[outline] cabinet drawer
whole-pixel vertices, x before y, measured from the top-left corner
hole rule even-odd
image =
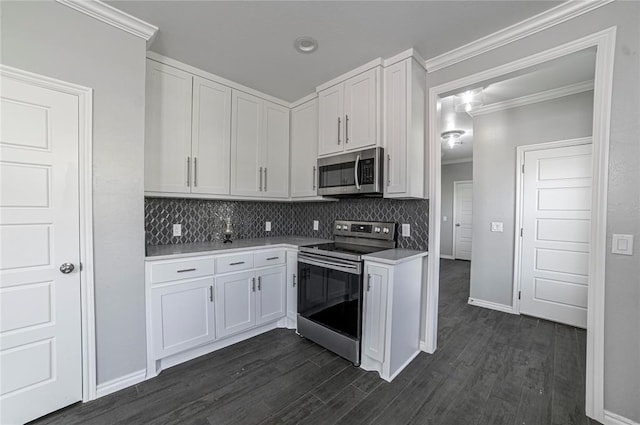
[[[234,255],[224,256],[216,258],[216,267],[217,273],[224,273],[249,269],[253,268],[253,253],[243,253]]]
[[[210,275],[214,275],[214,263],[213,258],[206,258],[202,259],[186,259],[152,264],[150,270],[150,279],[151,283],[159,283],[176,280]]]
[[[286,257],[286,250],[273,250],[269,251],[256,252],[254,255],[255,268],[262,267],[280,264],[284,264]]]

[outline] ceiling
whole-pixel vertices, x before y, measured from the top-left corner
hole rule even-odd
[[[149,49],[156,52],[287,101],[294,101],[313,92],[316,86],[378,57],[389,57],[414,46],[424,58],[431,58],[528,18],[562,3],[557,1],[526,0],[510,1],[282,1],[120,1],[106,0],[113,6],[161,28]],[[293,49],[293,41],[300,36],[313,36],[319,43],[319,49],[313,54],[300,54]]]
[[[596,48],[590,48],[550,61],[481,83],[471,88],[483,87],[483,104],[486,106],[550,90],[588,81],[593,81],[595,74]],[[461,130],[466,133],[461,137],[462,144],[452,149],[442,144],[442,162],[457,161],[472,158],[473,150],[473,118],[465,112],[456,113],[454,109],[453,95],[442,98],[441,103],[441,116],[440,131]]]

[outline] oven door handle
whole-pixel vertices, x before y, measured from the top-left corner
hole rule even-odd
[[[360,160],[360,155],[357,155],[356,158],[354,170],[354,177],[356,189],[359,190],[361,189],[361,186],[359,182],[358,173],[359,166]]]
[[[349,273],[358,275],[361,274],[360,264],[354,264],[346,263],[335,261],[329,261],[324,259],[314,258],[303,255],[298,255],[298,262],[316,266]]]

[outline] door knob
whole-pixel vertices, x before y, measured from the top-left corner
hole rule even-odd
[[[65,262],[60,267],[60,271],[64,274],[68,274],[72,272],[74,270],[75,266],[71,263]]]

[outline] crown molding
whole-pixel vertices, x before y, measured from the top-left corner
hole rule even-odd
[[[141,38],[148,42],[151,41],[158,31],[157,27],[124,12],[99,0],[55,0],[59,3],[62,4],[103,22]]]
[[[425,61],[425,66],[428,72],[436,71],[513,42],[549,28],[611,3],[613,0],[574,1],[568,1],[548,10],[467,44]]]
[[[580,93],[594,90],[594,80],[589,80],[570,85],[508,100],[494,103],[473,109],[467,113],[473,117],[492,113],[508,109],[520,107],[532,104],[551,100]]]

